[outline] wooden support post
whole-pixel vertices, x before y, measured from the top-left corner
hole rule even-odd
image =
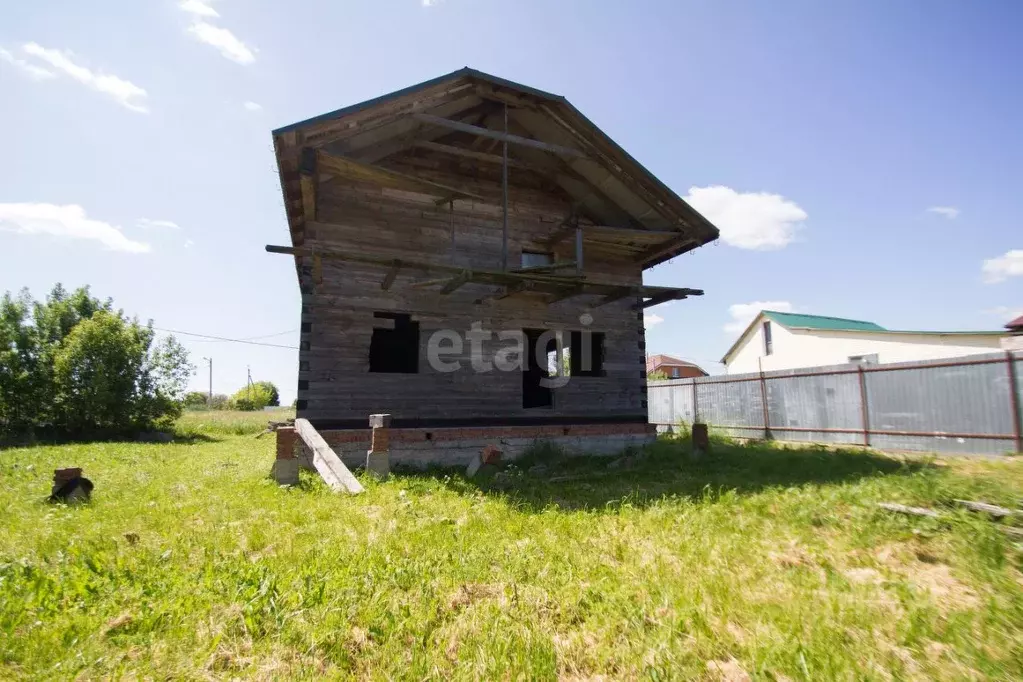
[[[864,446],[870,447],[870,437],[869,410],[866,386],[865,372],[862,366],[858,366],[858,373],[861,409],[861,418]]]
[[[346,492],[352,494],[364,493],[364,488],[316,430],[309,421],[303,418],[297,418],[295,422],[295,431],[312,452],[312,462],[314,467],[328,485],[336,492]]]
[[[378,478],[383,479],[389,475],[389,428],[391,421],[391,414],[375,414],[370,416],[369,422],[372,429],[371,448],[367,451],[366,470]]]
[[[388,291],[393,284],[402,266],[402,261],[396,258],[381,284],[381,289]]]
[[[576,254],[576,270],[577,274],[582,275],[583,271],[583,233],[581,228],[577,226],[575,229],[576,237],[576,242],[575,246]]]
[[[760,386],[762,402],[763,423],[765,436],[765,440],[770,440],[772,436],[770,429],[769,414],[769,410],[767,398],[766,379],[762,368],[759,373]]]
[[[1019,395],[1019,385],[1015,365],[1015,356],[1011,350],[1007,350],[1006,353],[1007,375],[1008,374],[1010,398],[1010,407],[1012,411],[1012,421],[1014,429],[1015,449],[1017,454],[1023,454],[1023,428]]]

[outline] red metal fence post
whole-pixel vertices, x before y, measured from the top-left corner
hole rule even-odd
[[[767,399],[766,380],[762,368],[760,371],[760,383],[762,403],[763,413],[763,424],[765,436],[765,440],[771,439],[771,436],[769,420],[769,412]]]
[[[861,417],[864,446],[870,447],[870,437],[869,410],[866,387],[865,372],[861,365],[858,372],[861,409]]]
[[[1012,413],[1016,453],[1023,453],[1023,426],[1021,426],[1021,418],[1018,381],[1015,369],[1015,356],[1011,350],[1006,350],[1006,362],[1009,382],[1010,402]]]

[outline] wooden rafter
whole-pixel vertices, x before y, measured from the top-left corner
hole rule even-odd
[[[687,244],[695,241],[690,235],[684,234],[680,234],[680,236],[660,244],[655,245],[642,252],[634,260],[638,263],[642,264],[651,261],[678,250]]]
[[[424,113],[415,113],[411,115],[417,120],[424,123],[440,126],[486,138],[532,148],[556,154],[580,158],[586,155],[574,148],[548,143],[534,139],[490,129]]]
[[[446,202],[453,198],[485,200],[481,195],[464,189],[436,182],[379,166],[358,161],[345,157],[327,153],[321,150],[316,153],[319,169],[347,177],[366,180],[397,189],[431,194],[442,198]]]

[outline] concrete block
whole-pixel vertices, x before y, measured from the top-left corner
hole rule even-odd
[[[379,452],[374,450],[368,450],[366,457],[366,471],[372,474],[377,478],[381,480],[385,479],[390,474],[390,460],[388,451]]]
[[[279,485],[297,485],[299,481],[299,470],[300,464],[298,458],[292,458],[288,459],[279,459],[274,462],[272,469],[272,476]]]
[[[386,428],[390,426],[391,422],[391,414],[374,414],[369,416],[369,424],[371,428]]]

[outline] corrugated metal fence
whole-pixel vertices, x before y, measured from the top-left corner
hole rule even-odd
[[[1021,437],[1021,405],[1023,398],[1020,376],[1023,355],[1006,352],[934,361],[855,366],[848,365],[651,382],[648,386],[649,421],[663,430],[698,420],[737,437],[867,445],[882,450],[975,454],[1000,454],[1023,451]]]

